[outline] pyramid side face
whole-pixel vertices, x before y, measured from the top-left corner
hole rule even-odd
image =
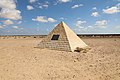
[[[65,29],[66,33],[70,46],[70,47],[72,51],[73,53],[74,51],[77,47],[82,48],[87,47],[87,45],[74,33],[63,21],[63,25]]]
[[[67,51],[72,51],[70,47],[69,42],[67,38],[67,36],[64,28],[62,24],[58,24],[48,35],[48,36],[41,41],[38,45],[39,48],[46,48],[54,50]],[[58,40],[52,40],[53,36],[55,36],[57,35],[57,37],[59,36]],[[57,38],[55,37],[53,37],[55,38]]]

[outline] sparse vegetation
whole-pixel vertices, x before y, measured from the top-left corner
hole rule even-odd
[[[85,48],[81,48],[77,47],[75,51],[76,52],[81,52],[86,53],[92,48],[89,47]]]
[[[22,37],[25,38],[27,37]]]

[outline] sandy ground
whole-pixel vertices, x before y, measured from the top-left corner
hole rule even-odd
[[[83,40],[92,48],[89,52],[85,53],[81,53],[73,52],[75,53],[70,52],[58,51],[43,49],[33,48],[41,41],[38,39],[34,39],[30,38],[32,39],[0,39],[0,80],[120,80],[120,38],[93,38],[81,39]]]

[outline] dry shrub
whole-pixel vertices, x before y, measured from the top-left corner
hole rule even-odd
[[[77,47],[75,51],[75,52],[79,52],[83,51],[83,48],[81,48]]]
[[[38,37],[33,37],[36,38]]]
[[[75,51],[76,52],[81,52],[86,53],[92,48],[89,47],[85,48],[81,48],[77,47]]]
[[[25,38],[27,37],[22,37]]]

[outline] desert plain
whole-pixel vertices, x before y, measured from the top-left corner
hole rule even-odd
[[[81,38],[85,43],[91,47],[91,48],[92,49],[87,52],[72,52],[58,51],[46,49],[42,49],[36,48],[37,44],[44,38],[28,37],[0,37],[0,80],[120,80],[120,38]]]

